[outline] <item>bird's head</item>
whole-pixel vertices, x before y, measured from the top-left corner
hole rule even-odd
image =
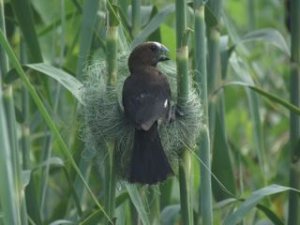
[[[131,72],[136,68],[140,66],[156,66],[158,62],[169,60],[168,55],[167,57],[168,50],[165,46],[157,42],[146,42],[141,44],[134,48],[129,57],[128,62],[129,69]]]

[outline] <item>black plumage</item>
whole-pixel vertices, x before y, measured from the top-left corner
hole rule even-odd
[[[123,88],[122,99],[125,116],[135,127],[134,143],[130,162],[128,178],[131,183],[154,184],[164,180],[173,173],[172,170],[162,146],[158,131],[158,127],[159,121],[167,119],[170,111],[170,105],[171,93],[169,84],[165,75],[160,72],[156,66],[158,62],[168,60],[166,47],[159,43],[155,42],[146,42],[136,47],[129,56],[128,63],[130,72],[130,76],[125,80]]]

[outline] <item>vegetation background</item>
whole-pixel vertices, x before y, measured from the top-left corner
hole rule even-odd
[[[0,0],[0,64],[0,224],[10,225],[43,224],[145,224],[198,224],[257,225],[282,224],[295,225],[300,224],[299,194],[300,190],[299,141],[300,125],[299,120],[300,0],[290,1],[290,12],[286,13],[286,3],[282,0],[257,1],[253,0],[176,1],[120,0],[103,1],[91,0]],[[177,63],[179,96],[184,98],[185,88],[190,89],[188,79],[194,79],[194,85],[199,92],[204,113],[203,126],[198,147],[187,149],[182,157],[177,176],[160,185],[149,187],[129,184],[116,178],[113,149],[111,145],[101,161],[96,161],[87,144],[83,143],[80,132],[82,121],[78,114],[81,98],[79,90],[86,76],[84,70],[91,62],[106,61],[108,82],[112,86],[117,78],[118,55],[127,51],[132,46],[147,40],[159,41],[169,47],[171,59]],[[286,28],[286,14],[291,25],[291,33]]]

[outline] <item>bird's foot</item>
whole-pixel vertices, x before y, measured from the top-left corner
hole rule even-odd
[[[177,117],[181,117],[185,115],[184,114],[180,106],[176,105],[172,105],[170,108],[169,113],[168,111],[168,115],[167,122],[170,123],[171,123],[176,120]]]

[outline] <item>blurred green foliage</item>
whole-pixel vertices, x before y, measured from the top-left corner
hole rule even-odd
[[[45,108],[50,116],[51,121],[57,128],[67,148],[69,155],[61,149],[61,142],[45,121],[43,113],[33,100],[22,80],[16,76],[15,65],[9,56],[9,70],[1,72],[0,80],[1,88],[0,96],[1,100],[8,87],[12,88],[14,108],[16,116],[15,125],[18,149],[10,149],[19,155],[22,172],[30,172],[30,181],[21,188],[25,193],[27,205],[28,224],[102,224],[105,217],[98,204],[103,205],[105,194],[104,187],[106,182],[104,170],[107,153],[97,157],[97,152],[82,141],[82,117],[77,113],[80,107],[77,93],[81,83],[88,78],[85,68],[93,63],[106,60],[106,55],[111,50],[106,48],[107,14],[107,5],[105,1],[91,0],[19,0],[5,1],[1,0],[4,6],[7,42],[13,49]],[[217,81],[208,97],[210,104],[224,100],[224,111],[218,111],[216,123],[225,127],[216,126],[217,131],[212,130],[211,141],[214,151],[211,158],[216,161],[211,172],[214,185],[214,224],[261,224],[285,224],[287,219],[287,194],[289,183],[289,109],[278,101],[254,91],[251,86],[262,88],[265,92],[276,96],[284,101],[289,100],[289,57],[290,35],[285,26],[285,10],[283,0],[255,1],[251,8],[249,0],[228,0],[223,2],[222,17],[217,29],[220,33],[219,52],[222,56],[222,65],[215,62],[215,66],[220,68]],[[117,224],[185,224],[180,215],[179,183],[176,176],[156,187],[144,187],[128,184],[122,180],[117,180],[115,214],[112,220]],[[172,61],[176,58],[175,10],[173,1],[141,1],[141,17],[140,30],[132,32],[131,26],[132,22],[131,1],[112,1],[118,20],[118,54],[128,52],[132,45],[148,40],[161,42],[169,48]],[[195,224],[201,224],[201,217],[199,207],[199,168],[202,160],[196,154],[192,154],[192,176],[194,183],[192,197]],[[0,224],[5,224],[7,214],[4,189],[0,194]],[[193,4],[188,4],[187,17],[187,26],[193,30],[194,23]],[[193,76],[193,38],[189,39],[189,65],[191,77]],[[97,199],[93,199],[82,180],[71,159],[77,164],[85,180]],[[9,128],[4,122],[4,116],[0,122],[0,135],[5,138]],[[2,142],[1,156],[6,156],[5,148],[9,147]],[[221,182],[225,176],[230,176],[234,182]],[[205,15],[212,18],[216,16],[208,8]],[[7,180],[1,177],[0,186],[7,184]],[[23,22],[22,13],[31,18]],[[222,155],[225,142],[227,150],[226,156]],[[29,8],[20,8],[23,1]],[[224,165],[230,165],[232,169],[224,168]],[[9,115],[5,115],[7,119],[15,118]],[[30,143],[26,148],[23,141]],[[1,46],[6,43],[3,38]],[[31,64],[37,62],[44,64]]]

